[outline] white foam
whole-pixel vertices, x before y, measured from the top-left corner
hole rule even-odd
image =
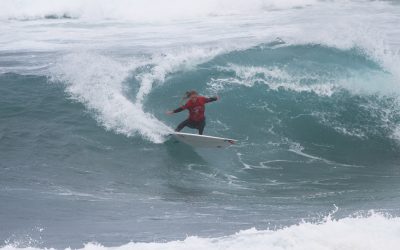
[[[372,213],[367,216],[348,217],[341,219],[332,219],[329,215],[324,221],[317,223],[305,222],[276,230],[258,230],[253,228],[248,230],[244,230],[230,236],[214,238],[203,238],[195,236],[188,237],[184,240],[173,241],[162,243],[129,243],[124,245],[113,247],[106,247],[96,243],[88,243],[81,250],[140,250],[155,250],[159,249],[166,250],[170,249],[173,250],[188,249],[193,250],[211,250],[216,249],[221,250],[225,249],[234,250],[252,249],[253,250],[263,249],[278,250],[332,250],[336,249],[347,250],[397,250],[400,243],[400,217],[390,217],[376,213]],[[15,250],[19,249],[32,250],[39,250],[39,248],[31,247],[19,248],[12,244],[8,244],[0,249],[1,250]]]
[[[27,0],[2,0],[2,8],[0,8],[0,19],[30,19],[43,18],[47,16],[60,17],[66,16],[74,18],[97,19],[111,19],[143,21],[160,21],[203,17],[223,15],[236,15],[238,14],[260,12],[270,9],[277,9],[299,7],[315,4],[318,0],[288,0],[284,1],[274,0],[194,0],[190,1],[182,0],[172,0],[168,1],[160,0],[137,0],[133,1],[125,0],[115,0],[111,2],[106,0],[60,0],[56,1],[48,0],[35,0],[34,2]]]
[[[141,107],[128,99],[124,94],[124,80],[129,76],[129,72],[139,66],[134,63],[125,64],[104,56],[88,53],[79,53],[65,56],[52,68],[52,75],[54,80],[58,80],[65,83],[67,92],[76,100],[83,103],[91,110],[95,112],[97,120],[107,129],[130,136],[140,134],[144,137],[154,142],[162,142],[165,134],[169,131],[168,127],[158,120],[152,115],[144,112]]]
[[[221,71],[235,72],[236,77],[232,78],[224,78],[212,79],[212,82],[207,83],[210,89],[215,92],[223,90],[226,86],[233,85],[242,85],[248,87],[252,87],[256,84],[259,83],[267,85],[271,90],[280,90],[280,89],[298,92],[311,92],[323,96],[331,96],[336,90],[340,88],[338,84],[331,83],[328,79],[324,82],[315,84],[303,84],[300,82],[304,79],[312,78],[314,77],[306,74],[300,76],[292,75],[284,70],[277,67],[262,67],[242,66],[234,64],[231,64],[226,67],[220,67]]]

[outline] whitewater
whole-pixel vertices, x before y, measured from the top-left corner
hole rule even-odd
[[[0,9],[0,249],[275,249],[397,249],[400,242],[400,156],[400,5],[397,1],[237,0],[173,1],[85,0],[1,0]],[[166,111],[179,106],[183,92],[194,89],[207,96],[220,95],[222,100],[208,105],[206,135],[236,138],[240,142],[226,150],[193,149],[172,142],[168,135],[186,115],[166,116]]]

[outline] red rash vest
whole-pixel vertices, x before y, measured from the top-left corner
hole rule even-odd
[[[190,100],[183,106],[173,111],[175,113],[179,112],[185,109],[188,109],[189,113],[189,118],[187,118],[191,121],[198,122],[205,120],[205,104],[209,102],[215,101],[218,99],[215,97],[207,98],[203,96],[198,96],[195,101]]]

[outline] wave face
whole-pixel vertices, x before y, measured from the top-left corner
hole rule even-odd
[[[400,72],[400,8],[397,3],[382,1],[227,1],[134,1],[34,1],[4,1],[0,13],[0,174],[0,222],[0,249],[104,249],[108,248],[135,249],[243,249],[244,245],[256,249],[382,249],[395,249],[399,243],[399,182],[400,118],[399,88]],[[171,141],[168,135],[187,114],[165,115],[165,111],[179,106],[182,94],[191,88],[207,96],[220,95],[222,100],[208,104],[206,134],[238,139],[238,144],[226,150],[193,149]]]

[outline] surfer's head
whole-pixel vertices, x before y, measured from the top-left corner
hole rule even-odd
[[[195,90],[189,90],[191,91],[186,91],[185,96],[186,99],[193,99],[197,98],[198,94],[199,93]]]

